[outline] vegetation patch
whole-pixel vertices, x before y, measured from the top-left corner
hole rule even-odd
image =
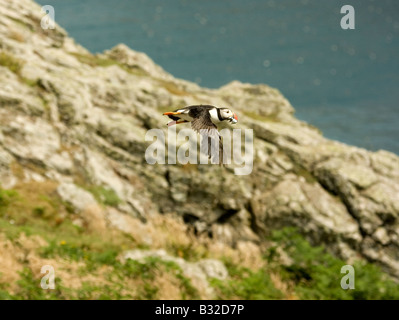
[[[277,289],[276,289],[270,277],[268,270],[261,269],[254,271],[247,268],[241,267],[234,264],[230,261],[226,259],[225,263],[231,279],[225,280],[212,279],[211,283],[216,290],[218,299],[229,299],[260,300],[281,299],[284,295]]]
[[[246,116],[252,119],[265,122],[277,122],[278,120],[278,115],[277,113],[273,113],[269,115],[261,115],[257,113],[250,111],[243,111],[242,113]]]
[[[21,82],[26,85],[33,88],[38,87],[38,80],[36,79],[30,79],[26,78],[21,75],[21,71],[24,64],[24,61],[21,60],[11,55],[6,52],[2,51],[1,53],[0,51],[0,65],[6,67],[11,71],[16,74]]]
[[[121,232],[111,229],[100,234],[88,232],[85,228],[74,225],[73,219],[76,215],[68,212],[54,191],[57,184],[50,182],[43,183],[31,183],[17,185],[15,190],[5,190],[0,188],[0,229],[13,244],[21,248],[20,236],[28,237],[38,235],[46,244],[36,249],[30,249],[30,254],[44,261],[51,261],[65,267],[69,265],[80,266],[63,272],[56,270],[56,290],[43,290],[40,285],[42,274],[34,272],[28,259],[19,262],[23,267],[16,285],[16,289],[12,289],[0,276],[0,299],[33,299],[37,300],[48,299],[146,299],[169,298],[165,293],[166,288],[173,288],[176,299],[199,299],[200,295],[189,279],[183,273],[180,267],[172,262],[167,262],[157,258],[149,258],[142,262],[130,260],[123,262],[118,258],[126,249],[141,248],[132,237]],[[83,282],[78,287],[69,285],[70,278]],[[69,276],[63,278],[66,272]]]
[[[70,298],[64,291],[59,278],[55,278],[55,290],[43,290],[40,285],[40,278],[34,275],[30,269],[26,267],[20,274],[21,278],[18,281],[18,289],[15,293],[11,294],[6,291],[4,298],[10,300],[55,300],[66,299]]]
[[[194,244],[194,241],[187,244],[183,243],[175,242],[173,242],[167,245],[167,251],[171,253],[171,255],[180,257],[187,261],[191,261],[193,262],[198,261],[202,259],[208,258],[208,254],[207,249],[203,246]]]
[[[355,272],[355,289],[349,289],[345,290],[341,288],[341,280],[344,275],[340,269],[348,263],[328,253],[323,246],[313,246],[294,228],[285,228],[273,232],[271,239],[275,245],[269,248],[264,256],[267,267],[256,270],[244,268],[227,260],[225,261],[230,277],[227,281],[214,279],[210,282],[216,290],[217,299],[281,299],[293,297],[308,300],[395,300],[399,299],[399,285],[392,279],[377,266],[363,261],[356,261],[353,265]],[[293,292],[282,292],[275,287],[270,275],[277,275],[281,285]],[[280,255],[281,249],[293,260],[287,265],[281,263]]]
[[[301,176],[304,178],[307,183],[314,184],[318,182],[318,180],[313,176],[314,175],[302,166],[296,163],[292,163],[294,164],[293,171],[296,175]]]
[[[131,67],[128,66],[119,62],[119,61],[109,58],[103,58],[99,56],[95,55],[83,54],[71,52],[68,54],[70,54],[76,57],[80,62],[88,65],[92,67],[108,67],[113,65],[117,65],[118,66],[122,69],[131,74],[137,75],[140,76],[145,76],[149,74],[146,72],[138,66],[136,68],[135,66]]]
[[[141,247],[133,237],[113,229],[106,229],[100,234],[73,224],[77,214],[69,213],[55,191],[57,185],[54,181],[18,184],[13,191],[0,188],[0,228],[2,232],[0,246],[9,245],[9,254],[16,250],[22,250],[9,260],[20,267],[19,278],[15,284],[9,285],[10,274],[3,277],[0,273],[0,299],[200,299],[201,295],[177,264],[154,257],[150,257],[142,261],[127,260],[123,261],[119,258],[127,250]],[[352,263],[355,270],[355,290],[343,290],[340,285],[342,277],[341,268],[348,263],[331,255],[321,246],[313,246],[292,227],[272,232],[273,245],[264,254],[264,267],[255,269],[246,268],[226,258],[224,262],[229,272],[229,278],[225,280],[211,279],[210,283],[215,291],[215,299],[283,299],[293,297],[303,299],[399,299],[399,286],[376,266],[362,261]],[[176,256],[193,261],[208,257],[207,248],[192,244],[194,239],[184,243],[166,243],[167,250]],[[56,264],[56,290],[43,290],[40,286],[41,274],[32,264],[32,260],[40,264],[41,258],[43,262]],[[281,264],[280,250],[284,251],[292,260],[289,264]],[[22,253],[35,259],[17,259]],[[34,237],[41,239],[32,246]],[[76,285],[71,285],[72,278]]]
[[[23,63],[22,61],[3,51],[1,52],[0,53],[0,65],[6,67],[11,71],[16,74],[19,75],[23,65]]]
[[[190,95],[190,93],[183,89],[178,86],[178,85],[171,81],[159,80],[158,80],[161,86],[165,88],[168,92],[174,95],[181,96],[185,96]],[[170,109],[165,111],[170,111]]]
[[[83,54],[77,53],[69,53],[74,56],[81,62],[85,64],[89,65],[93,67],[101,66],[102,67],[107,67],[113,65],[118,65],[118,62],[114,60],[110,59],[103,59],[99,58],[94,55]]]
[[[115,192],[115,191],[109,188],[106,188],[102,186],[89,186],[91,187],[86,187],[87,190],[92,193],[96,200],[105,205],[111,206],[115,207],[119,205],[122,201]]]
[[[0,188],[0,215],[2,215],[4,214],[6,209],[13,201],[17,199],[18,195],[18,193],[14,190],[5,190]]]
[[[342,289],[340,284],[343,276],[340,269],[348,263],[342,260],[337,258],[326,252],[325,248],[321,246],[312,246],[299,234],[295,228],[287,228],[273,232],[272,240],[278,244],[270,249],[265,257],[284,280],[294,282],[296,294],[302,299],[330,299],[347,300],[358,299],[362,300],[389,299],[399,299],[399,286],[391,279],[377,266],[363,261],[358,261],[353,264],[355,272],[355,289],[351,290],[346,290]],[[282,248],[290,257],[294,261],[289,265],[281,265],[278,253],[277,247]]]

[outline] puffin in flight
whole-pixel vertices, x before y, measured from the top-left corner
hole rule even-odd
[[[220,164],[222,163],[223,151],[223,146],[221,141],[221,137],[217,129],[216,124],[224,121],[228,121],[235,125],[238,121],[236,114],[227,108],[220,108],[210,105],[193,105],[178,109],[172,112],[166,112],[162,114],[167,116],[172,120],[166,125],[170,126],[183,123],[190,122],[193,130],[194,130],[202,136],[202,142],[204,143],[208,142],[208,146],[207,148],[209,158],[214,158],[216,153],[212,148],[216,145],[211,143],[213,139],[219,140],[219,161],[215,160]]]

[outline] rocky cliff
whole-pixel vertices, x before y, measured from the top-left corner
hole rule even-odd
[[[68,209],[68,218],[76,225],[89,228],[97,223],[104,225],[92,229],[110,228],[133,234],[148,246],[162,248],[163,240],[156,239],[160,232],[150,232],[154,222],[167,216],[179,220],[180,227],[192,233],[197,242],[200,238],[226,250],[242,248],[241,254],[259,255],[271,230],[294,225],[311,243],[326,246],[329,251],[345,260],[364,259],[378,264],[393,277],[399,277],[399,157],[386,151],[372,152],[324,138],[319,130],[295,118],[293,108],[278,90],[262,84],[254,85],[234,81],[218,89],[207,89],[190,82],[174,78],[143,53],[136,52],[121,44],[101,54],[93,55],[73,41],[61,27],[45,30],[40,27],[42,14],[39,6],[30,0],[11,1],[0,0],[0,181],[3,189],[25,190],[28,185],[35,189],[46,184]],[[166,131],[164,112],[186,105],[199,103],[230,107],[237,113],[239,121],[235,128],[254,129],[254,166],[251,175],[237,176],[231,169],[212,165],[149,165],[143,155],[150,142],[144,140],[148,129],[159,128]]]

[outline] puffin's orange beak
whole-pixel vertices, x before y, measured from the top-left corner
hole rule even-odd
[[[238,122],[238,119],[236,114],[234,113],[233,112],[233,117],[231,119],[232,124],[234,124]]]

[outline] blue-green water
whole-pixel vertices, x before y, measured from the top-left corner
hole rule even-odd
[[[287,97],[295,108],[297,117],[319,127],[326,137],[373,150],[384,149],[399,153],[399,0],[265,0],[204,0],[200,1],[188,0],[38,0],[42,4],[54,5],[56,22],[63,26],[76,41],[93,52],[100,52],[122,42],[136,50],[144,52],[174,76],[197,82],[204,87],[216,88],[233,80],[254,83],[265,83],[277,88]],[[341,15],[340,10],[344,4],[351,4],[355,9],[356,30],[342,30],[340,26]]]

